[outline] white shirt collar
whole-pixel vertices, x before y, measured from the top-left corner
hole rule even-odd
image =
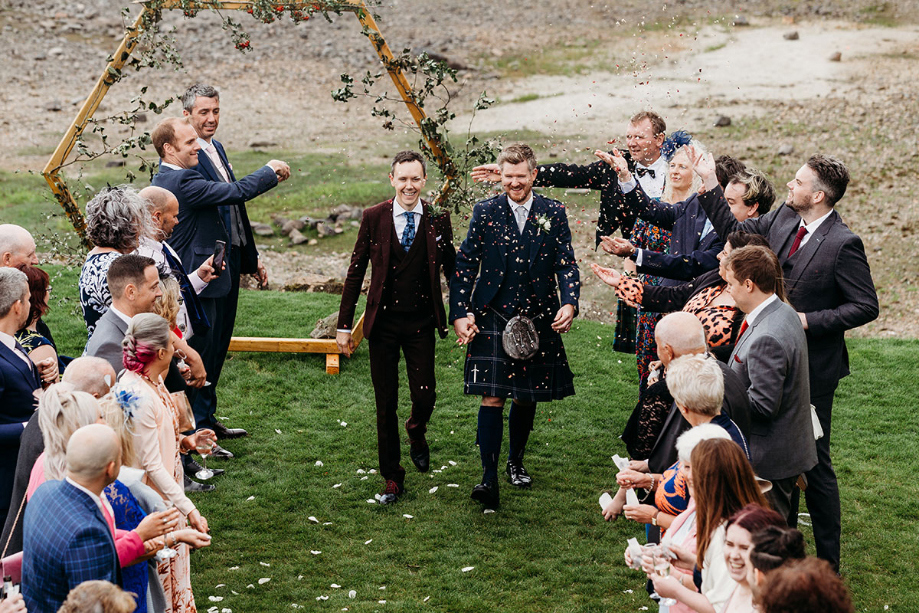
[[[8,334],[4,332],[0,331],[0,341],[10,349],[14,351],[16,341],[15,337]]]
[[[822,223],[833,213],[833,209],[832,209],[824,215],[808,224],[806,224],[802,218],[800,222],[799,228],[803,226],[807,229],[807,236],[814,234]]]
[[[404,213],[409,212],[421,216],[423,213],[423,204],[421,200],[416,203],[415,207],[408,211],[405,210],[394,197],[393,202],[393,216],[394,220],[398,218],[405,219]]]
[[[746,316],[745,320],[748,326],[753,325],[758,317],[767,306],[778,299],[777,294],[772,294]]]
[[[130,325],[132,318],[128,316],[122,312],[117,309],[114,304],[109,307],[112,312],[127,324]]]
[[[650,169],[655,171],[655,175],[664,170],[669,163],[665,159],[663,156],[660,156],[656,161],[649,165],[645,165],[641,163],[636,161],[636,166],[638,167]]]
[[[531,190],[529,198],[523,203],[518,203],[514,201],[508,195],[508,204],[510,205],[512,212],[516,210],[518,206],[523,206],[528,214],[528,216],[534,200],[534,194]]]
[[[171,169],[176,170],[182,170],[182,168],[176,165],[169,163],[165,162],[161,160],[161,166]]]
[[[212,141],[207,140],[201,137],[198,137],[197,140],[200,145],[203,149],[215,148],[212,143]]]

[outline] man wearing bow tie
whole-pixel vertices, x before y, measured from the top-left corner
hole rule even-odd
[[[721,237],[738,230],[766,236],[784,271],[788,301],[795,308],[806,332],[810,379],[810,403],[814,405],[824,434],[817,442],[818,465],[807,473],[806,501],[812,519],[817,556],[829,561],[838,571],[840,555],[841,513],[838,485],[829,452],[832,402],[840,379],[849,374],[845,332],[876,319],[879,313],[879,304],[862,240],[848,228],[834,208],[845,193],[849,180],[848,169],[839,159],[821,154],[812,156],[787,185],[789,191],[784,204],[763,217],[738,222],[730,211],[715,176],[713,159],[693,152],[694,166],[702,178],[707,191],[698,200]]]
[[[425,432],[436,401],[436,385],[434,367],[436,327],[442,339],[447,336],[447,323],[441,287],[440,272],[448,281],[453,273],[455,257],[449,212],[438,213],[420,197],[426,182],[425,159],[415,151],[402,151],[393,158],[390,179],[396,197],[365,210],[343,290],[338,323],[337,343],[342,353],[350,358],[354,347],[351,333],[356,306],[368,263],[373,264],[362,331],[368,339],[372,381],[376,400],[379,468],[386,484],[378,502],[392,505],[405,492],[405,470],[401,465],[399,424],[397,418],[400,350],[405,358],[412,408],[405,427],[410,445],[410,458],[420,472],[427,472],[431,458]]]
[[[602,160],[588,165],[562,164],[539,165],[534,187],[588,188],[600,191],[600,207],[596,233],[596,246],[600,245],[602,236],[610,236],[619,228],[625,238],[629,237],[638,214],[626,202],[615,170]],[[626,131],[627,158],[629,171],[634,174],[648,198],[658,198],[662,195],[668,163],[661,155],[661,147],[665,141],[666,121],[659,115],[651,111],[641,111],[631,118]],[[473,168],[472,177],[475,181],[501,181],[500,170],[496,164],[487,164]]]
[[[38,371],[22,347],[15,339],[15,333],[24,327],[30,311],[28,280],[21,270],[0,266],[0,522],[5,522],[8,512],[17,512],[9,509],[21,436],[25,426],[34,412],[36,404],[35,391],[42,387]]]
[[[504,428],[503,409],[507,398],[513,399],[508,416],[509,451],[505,471],[512,486],[527,489],[534,482],[523,464],[524,451],[534,422],[537,403],[561,399],[574,394],[573,378],[560,334],[569,330],[578,308],[580,281],[564,204],[533,193],[532,188],[538,173],[535,155],[528,145],[511,145],[503,150],[497,160],[505,193],[478,203],[474,207],[468,233],[457,254],[456,273],[450,287],[450,318],[461,344],[468,345],[464,373],[464,393],[482,398],[478,416],[477,435],[483,469],[482,481],[472,490],[472,497],[490,510],[499,506],[498,465]],[[507,325],[520,315],[529,319],[538,335],[538,349],[530,356],[504,344],[508,334],[514,335]]]

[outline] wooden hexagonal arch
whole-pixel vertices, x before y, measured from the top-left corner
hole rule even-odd
[[[157,11],[169,9],[198,10],[208,9],[245,11],[253,7],[255,2],[240,0],[149,0],[140,3],[143,8],[131,26],[127,28],[124,37],[73,121],[42,171],[43,175],[84,246],[91,247],[85,231],[85,219],[60,172],[81,135],[107,92],[120,78],[120,72],[138,43],[138,38]],[[440,168],[452,169],[446,151],[421,127],[427,115],[417,102],[412,88],[395,59],[364,0],[337,0],[333,3],[323,0],[282,0],[283,10],[331,10],[354,13],[394,83],[401,97],[419,128]],[[437,202],[444,202],[454,177],[447,172]]]

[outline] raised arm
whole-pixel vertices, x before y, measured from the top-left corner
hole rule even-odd
[[[636,268],[638,272],[672,279],[685,280],[691,280],[706,272],[718,268],[718,254],[723,250],[724,242],[720,237],[704,249],[697,249],[687,254],[674,255],[645,250],[641,254],[641,265]]]
[[[193,208],[205,208],[228,205],[238,205],[254,198],[278,185],[278,175],[274,169],[266,165],[247,176],[233,183],[229,183],[209,181],[196,172],[185,172],[181,180],[182,205]]]

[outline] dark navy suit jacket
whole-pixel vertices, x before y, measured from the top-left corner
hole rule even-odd
[[[49,481],[40,486],[30,500],[25,511],[22,580],[22,590],[29,612],[52,613],[58,610],[72,588],[88,580],[102,580],[121,585],[121,573],[112,533],[100,509],[89,495],[65,481]]]
[[[173,193],[179,201],[178,223],[168,242],[175,250],[188,270],[195,270],[213,253],[217,239],[225,241],[229,247],[230,240],[220,208],[227,206],[239,206],[274,187],[278,182],[275,172],[266,165],[240,180],[232,183],[211,181],[194,169],[183,169],[177,170],[162,166],[151,183]],[[201,294],[201,298],[217,298],[228,295],[231,285],[231,274],[223,274],[210,282]],[[199,160],[206,160],[206,154],[199,154]],[[228,271],[232,274],[238,274],[243,271]]]
[[[664,286],[677,285],[679,280],[691,280],[710,270],[718,268],[717,255],[723,250],[724,242],[712,228],[704,237],[702,234],[707,218],[695,193],[686,200],[672,204],[654,201],[647,196],[639,184],[625,195],[627,204],[637,211],[638,217],[661,228],[672,230],[669,253],[661,253],[648,250],[642,250],[642,263],[637,272],[664,277]]]
[[[245,245],[242,249],[240,270],[232,273],[237,274],[252,274],[257,273],[258,255],[244,201],[237,203],[239,215],[241,219],[245,234]],[[210,158],[206,153],[202,152],[199,156],[199,163],[196,170],[209,180],[219,182],[224,182],[223,178],[213,165]],[[211,140],[228,174],[230,181],[236,181],[236,177],[225,152],[223,145],[215,139]],[[220,214],[226,228],[230,228],[230,212],[228,206],[220,207]]]
[[[519,234],[509,207],[507,194],[503,194],[475,204],[466,239],[463,242],[457,255],[455,275],[450,288],[450,323],[465,316],[470,311],[480,316],[501,288],[508,265],[508,243]],[[539,218],[546,218],[551,226],[548,231],[537,229],[528,245],[528,253],[530,280],[541,311],[548,311],[553,317],[562,304],[572,304],[577,312],[580,288],[579,273],[571,243],[571,236],[564,205],[535,193],[527,224],[535,224]]]
[[[8,512],[15,513],[18,509],[8,511],[15,477],[15,470],[23,427],[22,423],[28,422],[34,412],[36,404],[34,392],[42,386],[37,369],[31,363],[27,364],[4,344],[0,343],[0,518],[5,519]]]

